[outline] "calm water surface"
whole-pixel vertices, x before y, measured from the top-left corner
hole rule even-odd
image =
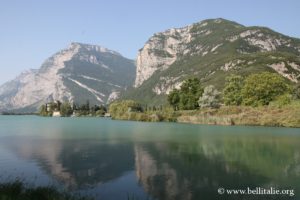
[[[53,185],[77,193],[93,196],[97,199],[128,199],[128,195],[140,200],[147,199],[171,200],[180,199],[194,200],[227,199],[300,199],[300,129],[257,127],[235,127],[196,125],[169,123],[146,123],[122,121],[115,121],[99,118],[45,118],[33,116],[0,116],[0,182],[5,182],[19,178],[32,186],[42,186]],[[258,187],[282,189],[295,189],[295,196],[232,195],[218,195],[217,188],[234,189],[244,189],[248,187],[254,188]]]

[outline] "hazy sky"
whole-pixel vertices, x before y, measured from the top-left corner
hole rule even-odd
[[[222,17],[248,26],[253,25],[266,26],[287,35],[300,38],[300,0],[294,0],[214,0],[117,0],[21,0],[1,0],[0,7],[0,84],[13,78],[26,69],[39,68],[44,60],[73,41],[100,45],[119,52],[126,57],[135,59],[138,49],[142,48],[144,44],[153,33],[174,27],[180,27],[206,19]]]

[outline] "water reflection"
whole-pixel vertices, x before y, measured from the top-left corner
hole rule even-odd
[[[100,133],[95,137],[77,136],[72,138],[69,131],[67,137],[48,137],[33,135],[6,136],[1,138],[0,146],[26,162],[20,168],[30,167],[33,163],[49,176],[72,191],[79,191],[84,194],[91,194],[100,199],[126,199],[128,194],[135,194],[142,199],[152,199],[169,200],[184,199],[188,200],[203,199],[207,200],[214,199],[259,199],[280,198],[276,196],[220,196],[217,192],[217,188],[239,189],[261,187],[267,188],[271,186],[276,188],[293,189],[300,192],[300,141],[297,135],[244,134],[239,132],[235,134],[213,134],[208,132],[200,133],[198,128],[188,128],[189,133],[183,133],[186,126],[176,125],[167,126],[166,133],[160,135],[154,130],[152,135],[146,131],[153,130],[148,123],[143,130],[147,132],[137,131],[144,125],[138,124],[138,129],[131,128],[123,131],[115,127],[119,132],[110,137],[110,133],[105,132],[105,136]],[[6,161],[0,159],[0,167],[4,166]],[[285,196],[281,199],[293,199]],[[218,128],[224,131],[223,126]]]
[[[60,140],[48,139],[46,140],[27,137],[26,138],[22,138],[6,140],[5,145],[8,148],[23,159],[30,160],[34,160],[46,173],[62,182],[66,186],[70,188],[77,188],[89,185],[102,183],[116,178],[133,169],[134,163],[134,158],[132,145],[126,144],[110,144],[97,141],[83,140]]]
[[[136,145],[135,148],[136,161],[135,159],[137,177],[146,191],[154,197],[160,199],[220,199],[225,198],[217,194],[217,188],[239,189],[262,187],[268,188],[272,186],[276,188],[293,189],[300,192],[300,173],[299,175],[300,164],[299,155],[300,151],[298,141],[287,141],[283,138],[278,138],[272,141],[262,139],[259,141],[249,138],[232,138],[234,139],[215,140],[208,143],[204,141],[199,143],[189,144],[168,143]],[[290,196],[255,196],[227,196],[228,199],[268,199],[279,198],[286,199]]]

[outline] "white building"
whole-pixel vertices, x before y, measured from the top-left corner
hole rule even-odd
[[[52,116],[55,117],[61,117],[61,115],[59,111],[54,111]]]

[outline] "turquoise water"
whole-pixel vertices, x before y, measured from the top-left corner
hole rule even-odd
[[[44,186],[51,185],[68,190],[75,193],[92,196],[98,199],[127,199],[130,195],[137,199],[157,199],[161,200],[186,199],[196,200],[201,199],[296,199],[300,199],[300,129],[259,127],[194,125],[171,123],[148,123],[121,121],[117,121],[101,118],[46,118],[34,116],[0,116],[0,182],[5,182],[19,178],[31,186]],[[238,195],[218,194],[218,188],[231,189],[244,189],[248,187],[254,189],[258,187],[294,190],[294,196],[286,195]]]

